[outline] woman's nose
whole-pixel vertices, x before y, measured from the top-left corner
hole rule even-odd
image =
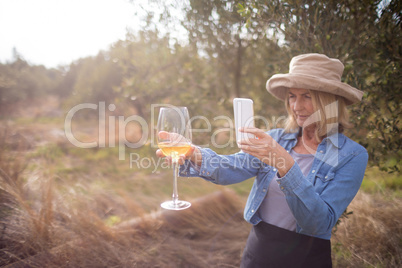
[[[301,99],[299,98],[297,98],[294,103],[294,110],[298,111],[303,109],[303,103]]]

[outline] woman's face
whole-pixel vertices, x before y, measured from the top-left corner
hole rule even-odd
[[[293,88],[289,90],[289,106],[292,111],[298,125],[298,126],[302,127],[307,118],[314,113],[313,103],[312,102],[312,98],[309,91],[306,89],[293,89]]]

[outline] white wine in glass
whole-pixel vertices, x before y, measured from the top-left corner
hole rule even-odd
[[[157,136],[158,146],[165,156],[169,156],[172,158],[173,172],[173,191],[172,200],[161,203],[161,208],[172,210],[182,210],[190,207],[191,203],[184,201],[178,199],[177,180],[179,169],[178,160],[180,155],[185,154],[191,149],[191,124],[188,111],[186,107],[164,107],[160,109],[157,126]]]

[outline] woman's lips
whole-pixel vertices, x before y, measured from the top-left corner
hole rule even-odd
[[[298,118],[302,119],[306,119],[310,116],[306,115],[297,115]]]

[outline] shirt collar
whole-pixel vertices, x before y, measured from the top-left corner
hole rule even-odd
[[[345,136],[341,133],[335,133],[331,135],[330,136],[325,138],[324,140],[329,140],[333,145],[339,149],[340,147],[341,149],[346,140]]]
[[[328,137],[324,138],[323,141],[328,140],[332,143],[335,147],[340,148],[343,146],[346,140],[345,136],[341,133],[335,133],[333,134],[332,134]],[[298,134],[298,132],[294,132],[292,133],[285,133],[282,138],[286,140],[297,140]]]
[[[293,132],[291,133],[285,133],[282,138],[286,140],[297,140],[298,134],[298,132]]]

